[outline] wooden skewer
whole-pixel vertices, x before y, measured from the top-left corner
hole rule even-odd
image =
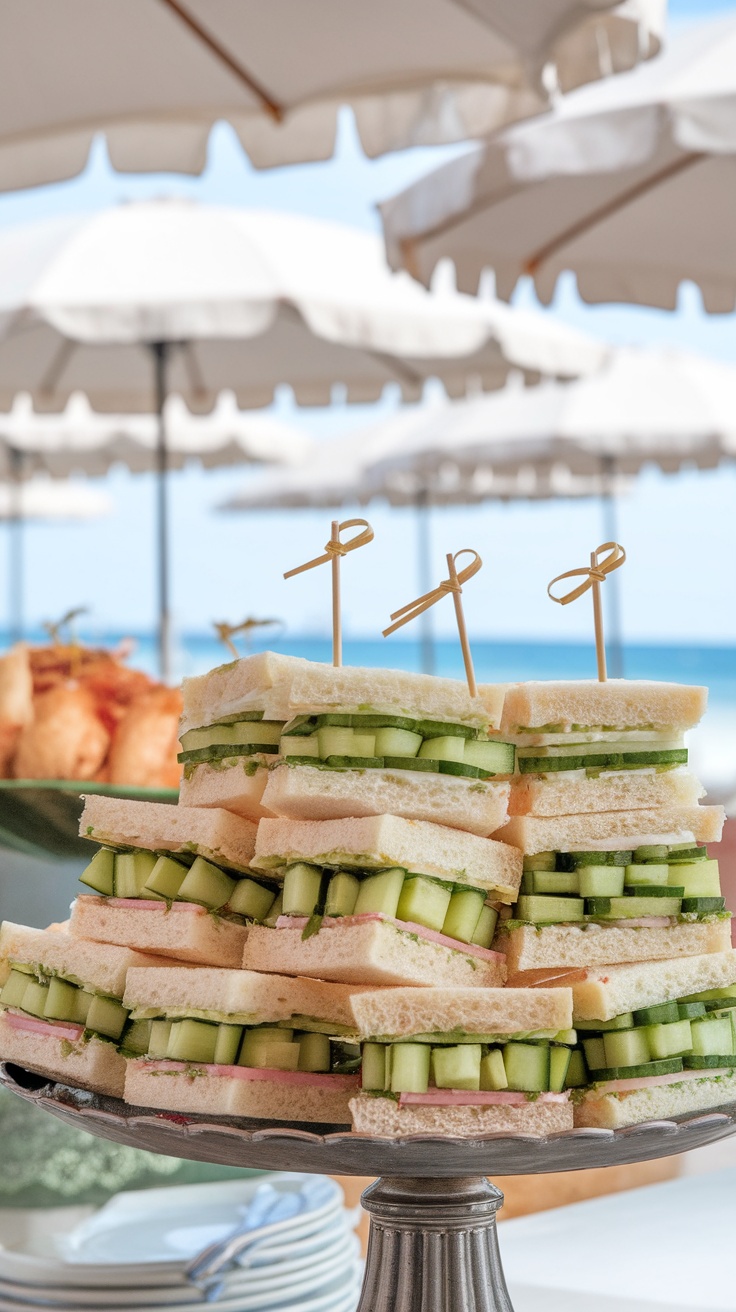
[[[561,605],[566,605],[575,600],[590,589],[592,593],[598,681],[603,682],[607,681],[607,672],[600,586],[609,574],[622,565],[626,559],[626,552],[620,544],[611,541],[600,545],[596,550],[590,553],[590,566],[567,571],[557,576],[549,583],[547,591],[551,599]],[[574,587],[562,596],[555,596],[551,590],[556,582],[571,578],[582,578],[583,582]],[[609,552],[601,559],[603,552]]]
[[[601,599],[601,579],[591,572],[593,609],[598,679],[601,683],[607,681],[607,670]],[[597,565],[597,553],[592,551],[590,557],[591,571],[595,570]]]
[[[383,636],[387,637],[405,624],[421,615],[444,596],[451,592],[453,598],[468,687],[471,697],[477,697],[477,688],[461,597],[463,585],[478,572],[482,565],[482,561],[478,553],[471,549],[464,549],[456,553],[447,553],[448,577],[435,588],[414,601],[400,608],[391,614],[392,624],[383,631]],[[473,561],[458,572],[456,565],[457,559],[464,554],[473,555]]]
[[[335,550],[331,555],[332,581],[332,620],[333,642],[333,666],[339,668],[342,664],[341,594],[340,586],[341,582],[340,568],[341,554]],[[340,529],[339,521],[334,520],[331,526],[331,546],[340,543],[339,533]]]
[[[470,696],[474,698],[478,695],[471,652],[462,602],[462,589],[459,583],[455,562],[455,556],[451,553],[447,553],[447,562],[449,579],[453,585],[452,592],[457,624],[468,686]]]
[[[342,557],[355,549],[371,542],[375,535],[367,520],[360,518],[356,518],[341,522],[332,520],[330,540],[325,545],[324,554],[302,565],[284,573],[284,578],[289,578],[330,561],[332,565],[332,617],[333,639],[333,665],[338,668],[342,663],[341,591],[340,562]],[[364,530],[345,542],[340,541],[340,532],[352,527],[360,527]]]

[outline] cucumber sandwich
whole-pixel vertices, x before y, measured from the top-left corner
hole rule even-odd
[[[530,682],[511,685],[506,693],[500,728],[502,736],[516,745],[516,767],[509,812],[551,817],[562,814],[695,805],[704,791],[687,766],[688,754],[683,734],[698,723],[706,709],[706,688],[649,681],[610,680]]]
[[[140,1032],[139,1056],[126,1064],[125,1099],[131,1104],[180,1112],[267,1119],[272,1122],[349,1125],[349,1100],[359,1087],[360,1049],[349,1037],[355,1026],[352,1014],[352,987],[238,970],[171,968],[162,970],[129,970],[124,1000]]]
[[[500,919],[494,946],[506,952],[509,977],[530,983],[529,972],[671,958],[723,951],[730,947],[730,917],[721,894],[718,862],[709,858],[704,842],[718,840],[724,821],[721,807],[674,808],[561,816],[557,818],[515,817],[495,835],[524,851],[524,868],[520,896],[507,917]]]
[[[260,821],[252,867],[255,873],[279,879],[282,889],[276,928],[253,927],[248,934],[243,964],[252,969],[365,984],[488,987],[505,983],[505,959],[491,948],[500,904],[515,901],[522,872],[522,855],[510,846],[429,822],[386,816],[318,821],[267,819]]]
[[[184,805],[223,807],[249,817],[278,816],[299,819],[328,819],[362,815],[393,814],[434,821],[486,836],[506,817],[514,759],[514,747],[488,735],[500,725],[504,688],[487,686],[480,697],[470,698],[465,682],[390,670],[331,666],[265,654],[245,659],[184,684],[180,759],[185,769],[180,798]]]
[[[136,1050],[136,1028],[122,1002],[128,967],[135,966],[159,969],[160,959],[120,947],[80,941],[62,930],[40,930],[5,922],[0,929],[0,1058],[67,1084],[120,1097],[124,1093],[125,1055]]]
[[[101,845],[80,878],[87,891],[76,899],[72,909],[70,932],[79,938],[129,946],[186,962],[237,967],[241,964],[248,923],[266,918],[277,897],[277,884],[266,877],[250,878],[249,867],[255,848],[256,824],[225,811],[127,800],[88,795],[80,823],[80,833]]]
[[[541,1136],[573,1129],[572,1105],[565,1084],[576,1034],[572,1029],[572,994],[569,988],[501,989],[429,989],[388,989],[353,996],[352,1007],[362,1045],[361,1090],[350,1103],[355,1132],[386,1137],[421,1134],[476,1136],[500,1133]]]
[[[663,1119],[736,1102],[736,954],[732,950],[693,957],[585,971],[571,981],[576,1042],[565,1083],[572,1088],[575,1124],[613,1129],[654,1119]]]

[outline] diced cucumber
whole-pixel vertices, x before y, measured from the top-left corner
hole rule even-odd
[[[128,1012],[118,1000],[93,994],[87,1014],[86,1028],[111,1039],[119,1040],[128,1019]]]
[[[121,1041],[121,1047],[127,1051],[141,1056],[147,1054],[149,1050],[152,1021],[148,1020],[136,1020],[128,1023],[124,1031]]]
[[[503,1049],[504,1066],[509,1089],[516,1091],[541,1092],[549,1090],[549,1080],[550,1049],[548,1045],[513,1042],[506,1044]]]
[[[711,914],[725,910],[725,898],[721,897],[683,897],[681,909],[683,913],[695,913],[699,915]]]
[[[218,1024],[213,1059],[215,1065],[231,1066],[236,1064],[243,1033],[243,1026],[227,1024]]]
[[[386,1086],[386,1048],[384,1044],[370,1043],[362,1044],[361,1087],[370,1090],[383,1090]]]
[[[692,1044],[692,1053],[697,1056],[720,1055],[730,1054],[734,1052],[734,1037],[731,1021],[727,1018],[696,1021],[691,1022]]]
[[[84,989],[78,988],[75,993],[74,1002],[74,1014],[72,1018],[74,1023],[87,1025],[87,1019],[94,995]]]
[[[651,1059],[658,1060],[682,1055],[690,1051],[692,1047],[691,1024],[688,1020],[679,1020],[671,1023],[654,1024],[647,1027],[646,1034]]]
[[[381,728],[376,731],[374,747],[376,755],[386,757],[416,757],[423,740],[420,734],[403,729],[391,728]]]
[[[283,913],[283,895],[280,891],[276,898],[263,922],[265,926],[274,928],[279,918]]]
[[[30,976],[26,973],[12,968],[0,995],[0,1004],[5,1007],[22,1008],[24,994],[30,981]]]
[[[566,1082],[572,1054],[570,1048],[552,1045],[549,1052],[549,1089],[553,1092],[562,1092],[566,1086]]]
[[[429,720],[418,720],[415,725],[416,732],[420,733],[424,739],[434,739],[446,736],[452,736],[464,739],[477,739],[478,730],[467,725],[449,722]]]
[[[199,904],[212,910],[216,910],[228,903],[236,887],[236,881],[219,868],[201,857],[197,857],[187,872],[178,892],[178,900]]]
[[[556,868],[556,854],[553,852],[544,852],[533,855],[525,855],[523,859],[523,867],[524,871],[554,871]]]
[[[45,1009],[48,992],[48,984],[43,984],[33,978],[29,978],[23,997],[22,1009],[28,1013],[41,1019],[45,1019]]]
[[[293,916],[312,916],[319,901],[323,875],[322,868],[299,862],[287,868],[284,874],[283,891],[283,914]]]
[[[499,911],[485,904],[481,911],[479,919],[471,941],[474,945],[490,949],[495,934]]]
[[[633,854],[632,850],[620,850],[616,851],[572,851],[559,855],[565,858],[566,864],[571,868],[578,868],[582,866],[626,866],[632,863]]]
[[[451,899],[451,889],[435,881],[418,876],[408,875],[404,881],[396,912],[396,919],[407,922],[414,922],[436,931],[441,932]]]
[[[624,891],[625,873],[625,868],[619,866],[605,865],[578,866],[576,873],[579,883],[579,892],[584,898],[622,896]]]
[[[565,923],[584,920],[584,903],[581,898],[528,895],[524,895],[518,898],[515,911],[516,917],[520,920],[535,924],[556,923]]]
[[[578,871],[534,871],[531,876],[532,889],[530,891],[536,894],[580,894]]]
[[[584,1021],[574,1018],[574,1023],[576,1030],[585,1031],[591,1031],[598,1033],[615,1030],[624,1030],[633,1028],[635,1023],[633,1013],[624,1013],[605,1022],[597,1020],[591,1020]]]
[[[219,1026],[200,1020],[184,1019],[172,1023],[167,1048],[167,1058],[174,1061],[210,1064],[214,1062]]]
[[[418,758],[440,761],[464,762],[465,738],[457,736],[444,736],[425,739],[418,751]]]
[[[356,757],[363,758],[372,758],[380,755],[376,749],[376,738],[375,734],[366,733],[353,730],[354,736],[350,754]]]
[[[119,898],[137,898],[142,896],[147,881],[157,862],[156,856],[149,852],[139,851],[130,853],[120,853],[115,856],[114,867],[114,876],[115,896]]]
[[[325,727],[318,730],[319,755],[324,759],[332,755],[351,756],[359,755],[354,749],[355,731],[349,727]]]
[[[188,869],[185,865],[167,856],[160,856],[156,862],[146,882],[143,892],[143,896],[149,893],[156,894],[167,899],[176,899]]]
[[[228,902],[228,909],[233,913],[261,923],[266,918],[274,904],[276,897],[275,890],[248,878],[244,878],[237,881]]]
[[[353,914],[357,900],[360,886],[360,882],[357,877],[348,871],[341,870],[334,873],[329,882],[325,906],[325,913],[328,917],[335,916],[348,916]]]
[[[431,1049],[431,1062],[434,1081],[437,1088],[476,1091],[480,1089],[480,1067],[482,1050],[480,1044],[463,1044],[458,1046],[436,1047]]]
[[[638,848],[634,851],[634,861],[637,863],[643,863],[650,862],[658,864],[668,862],[669,850],[666,845],[645,845]]]
[[[102,895],[114,896],[114,881],[115,853],[108,849],[102,848],[96,852],[80,877],[80,882]]]
[[[469,764],[474,765],[489,773],[496,774],[510,774],[514,772],[515,750],[514,745],[498,741],[466,740],[465,744],[464,761]]]
[[[54,976],[49,982],[45,1005],[44,1014],[48,1019],[73,1020],[76,1011],[75,998],[78,989],[75,985]]]
[[[583,1041],[582,1045],[587,1066],[592,1071],[604,1068],[606,1064],[606,1058],[603,1038],[591,1038]]]
[[[565,1082],[565,1088],[574,1088],[581,1087],[588,1083],[588,1075],[582,1050],[576,1049],[571,1052]]]
[[[162,1020],[152,1020],[148,1051],[149,1057],[157,1059],[163,1059],[167,1058],[169,1039],[173,1022],[161,1019]]]
[[[298,1070],[308,1072],[330,1072],[330,1042],[328,1036],[315,1032],[301,1034],[299,1041],[299,1051]]]
[[[299,1043],[293,1041],[293,1031],[262,1027],[246,1030],[242,1043],[238,1064],[253,1068],[292,1071],[298,1069],[300,1050]]]
[[[391,1045],[391,1063],[390,1086],[392,1093],[425,1093],[428,1087],[431,1050],[430,1045],[413,1043],[396,1043]]]
[[[635,1028],[627,1031],[617,1031],[609,1032],[603,1035],[603,1041],[606,1067],[625,1067],[637,1065],[648,1062],[651,1058],[648,1041],[648,1034],[646,1030]]]
[[[491,1048],[486,1055],[481,1058],[480,1067],[480,1089],[486,1091],[501,1091],[508,1088],[508,1082],[501,1048]]]
[[[713,859],[706,859],[691,863],[682,862],[670,867],[669,880],[673,885],[683,886],[685,890],[684,897],[717,897],[721,895],[719,868],[718,861]]]
[[[288,762],[292,757],[305,758],[320,758],[320,753],[318,733],[305,736],[296,736],[282,737],[279,744],[279,752]]]
[[[392,868],[361,880],[354,911],[356,915],[371,913],[382,913],[390,917],[396,917],[399,901],[406,872],[400,868]]]
[[[673,1023],[686,1018],[682,1016],[677,1002],[669,1002],[636,1010],[634,1014],[634,1021],[636,1026],[643,1026]]]
[[[439,773],[439,762],[425,758],[386,756],[383,759],[385,769],[404,769],[428,773]]]
[[[630,919],[655,916],[677,916],[680,910],[680,899],[665,897],[623,897],[609,899],[601,898],[587,899],[586,912],[597,919]]]
[[[465,943],[472,943],[485,902],[484,891],[471,888],[456,891],[452,893],[441,930],[444,935]]]
[[[574,1046],[577,1042],[578,1037],[575,1028],[558,1031],[553,1038],[554,1044],[570,1047]]]
[[[669,868],[667,864],[644,863],[632,863],[625,868],[625,886],[630,887],[641,885],[667,885],[669,876]]]

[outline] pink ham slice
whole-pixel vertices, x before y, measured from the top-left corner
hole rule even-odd
[[[630,1080],[622,1079],[607,1082],[596,1085],[593,1096],[619,1092],[633,1092],[637,1090],[655,1087],[677,1083],[692,1079],[714,1078],[726,1074],[736,1074],[736,1070],[732,1068],[717,1069],[687,1070],[676,1073]]]
[[[520,1105],[529,1101],[524,1092],[508,1091],[463,1091],[448,1089],[432,1089],[424,1093],[401,1093],[400,1098],[400,1106],[418,1105],[437,1106],[464,1105]],[[534,1102],[565,1103],[569,1101],[569,1093],[542,1092],[535,1096]]]
[[[364,913],[366,914],[331,918],[323,917],[321,929],[329,929],[362,924],[372,922],[387,922],[406,932],[414,934],[430,942],[489,961],[505,961],[505,954],[489,950],[473,944],[467,944],[413,922],[404,922],[380,913]],[[293,928],[303,928],[308,922],[308,917],[280,916],[276,923],[276,929]]]
[[[291,1071],[285,1071],[277,1069],[255,1068],[197,1063],[187,1063],[163,1060],[156,1061],[134,1061],[134,1066],[138,1069],[151,1072],[160,1071],[178,1071],[184,1073],[191,1068],[204,1069],[208,1075],[256,1082],[261,1081],[276,1081],[286,1084],[358,1091],[359,1085],[358,1075],[347,1075]]]
[[[5,1011],[5,1020],[14,1029],[36,1034],[49,1036],[59,1040],[66,1040],[72,1042],[76,1042],[83,1036],[85,1026],[63,1022],[50,1022],[7,1011]]]

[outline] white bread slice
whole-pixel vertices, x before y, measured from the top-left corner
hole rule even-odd
[[[236,818],[227,810],[200,810],[185,805],[171,806],[167,804],[121,799],[99,795],[89,795],[84,798],[85,805],[80,822],[80,835],[102,844],[140,848],[153,851],[194,852],[214,862],[247,873],[255,848],[256,826],[252,822]]]
[[[6,980],[14,962],[36,966],[50,973],[56,973],[71,982],[90,987],[109,996],[122,998],[128,969],[135,966],[162,966],[161,959],[134,951],[126,947],[83,941],[66,932],[51,930],[40,930],[6,921],[0,926],[0,984]]]
[[[586,971],[583,978],[572,977],[570,983],[573,993],[574,1019],[604,1021],[638,1009],[654,1006],[707,990],[726,987],[736,983],[736,951],[730,950],[675,959],[593,968]]]
[[[239,1018],[240,1024],[256,1024],[288,1020],[298,1015],[305,1016],[341,1027],[353,1028],[352,1001],[355,990],[346,985],[253,972],[249,970],[230,970],[202,967],[173,967],[162,970],[130,969],[123,1002],[131,1011],[150,1010],[166,1016],[191,1016],[198,1012],[211,1012]]]
[[[482,1137],[498,1134],[542,1137],[571,1130],[573,1126],[573,1111],[571,1102],[528,1102],[522,1105],[450,1106],[433,1106],[413,1105],[400,1107],[394,1099],[372,1096],[362,1093],[350,1100],[354,1133],[364,1135],[395,1138],[413,1135],[432,1135],[440,1137]]]
[[[275,758],[262,755],[229,758],[213,763],[208,762],[191,763],[185,767],[180,786],[179,805],[192,809],[215,808],[250,821],[256,822],[264,816],[273,815],[262,804],[262,799],[269,777],[269,765]]]
[[[500,728],[502,733],[516,734],[520,731],[561,724],[568,731],[574,725],[593,728],[648,729],[659,731],[674,727],[682,730],[695,726],[706,712],[708,688],[666,682],[620,679],[614,679],[604,682],[595,680],[555,681],[531,681],[507,686]]]
[[[117,906],[112,899],[90,895],[79,895],[73,905],[68,932],[79,939],[124,946],[163,958],[172,958],[178,962],[236,968],[241,964],[248,927],[212,915],[203,907],[177,902],[136,909]]]
[[[710,1108],[723,1107],[736,1102],[736,1070],[729,1071],[716,1079],[705,1070],[697,1073],[700,1078],[692,1078],[657,1086],[607,1094],[593,1090],[574,1106],[574,1123],[576,1127],[592,1127],[615,1129],[652,1120],[660,1121]]]
[[[220,1115],[264,1119],[274,1123],[312,1123],[344,1126],[350,1123],[349,1101],[354,1090],[339,1087],[332,1089],[323,1085],[295,1084],[274,1074],[273,1079],[248,1081],[240,1078],[210,1074],[206,1066],[195,1067],[196,1075],[175,1069],[152,1069],[152,1064],[142,1060],[129,1060],[125,1080],[125,1101],[135,1106],[164,1109],[186,1114]]]
[[[306,766],[293,766],[282,763],[271,768],[263,799],[264,807],[274,815],[295,819],[321,820],[388,814],[429,821],[485,837],[499,829],[506,817],[510,787],[508,783],[474,780],[439,774],[414,772],[410,770],[329,770]]]
[[[595,778],[588,778],[576,772],[560,772],[543,778],[532,775],[518,776],[513,780],[509,808],[510,816],[530,814],[539,817],[558,817],[562,815],[595,812],[630,811],[655,808],[693,808],[705,794],[705,790],[692,772],[683,767],[660,772],[650,769],[605,773]]]
[[[353,996],[352,1008],[359,1035],[363,1040],[394,1037],[407,1038],[419,1034],[451,1032],[460,1026],[468,1034],[515,1034],[547,1029],[562,1030],[572,1027],[572,991],[568,988],[501,988],[475,989],[438,987],[424,989],[402,988],[362,992]]]
[[[337,924],[303,940],[301,928],[272,929],[261,926],[250,926],[243,956],[243,967],[254,970],[277,972],[343,982],[352,985],[404,985],[429,987],[437,984],[478,989],[505,983],[505,968],[502,958],[486,959],[422,939],[388,921],[368,921],[351,925]]]
[[[45,1034],[38,1034],[12,1027],[8,1022],[4,1013],[0,1012],[0,1059],[17,1065],[65,1084],[116,1097],[123,1097],[126,1061],[112,1044],[93,1037],[73,1043]]]
[[[670,959],[710,953],[726,953],[731,947],[730,919],[702,922],[680,923],[667,927],[605,927],[600,924],[592,924],[582,927],[575,925],[551,925],[538,929],[532,926],[523,926],[498,934],[494,942],[494,950],[505,951],[510,982],[521,985],[532,980],[524,980],[523,973]]]
[[[423,874],[506,894],[504,900],[513,901],[521,879],[523,860],[520,851],[505,844],[430,822],[390,815],[318,821],[309,820],[265,819],[259,823],[252,869],[277,872],[279,868],[297,861],[313,862],[326,867],[368,870],[399,866],[413,873]]]
[[[249,710],[263,711],[263,718],[286,721],[289,717],[289,688],[295,673],[301,669],[311,667],[312,663],[305,659],[266,651],[219,666],[203,675],[183,679],[182,685],[183,711],[180,723],[180,734],[194,728],[207,726],[225,717]]]
[[[623,850],[650,844],[702,843],[719,842],[726,813],[718,806],[648,808],[632,811],[615,811],[581,814],[566,814],[555,817],[515,816],[493,834],[494,838],[520,848],[527,856],[547,851]]]
[[[465,681],[397,670],[371,667],[335,666],[307,662],[294,673],[290,689],[290,714],[313,713],[372,711],[423,719],[436,719],[468,724],[480,728],[498,729],[500,723],[506,689],[504,685],[486,685],[476,698],[471,698]]]

